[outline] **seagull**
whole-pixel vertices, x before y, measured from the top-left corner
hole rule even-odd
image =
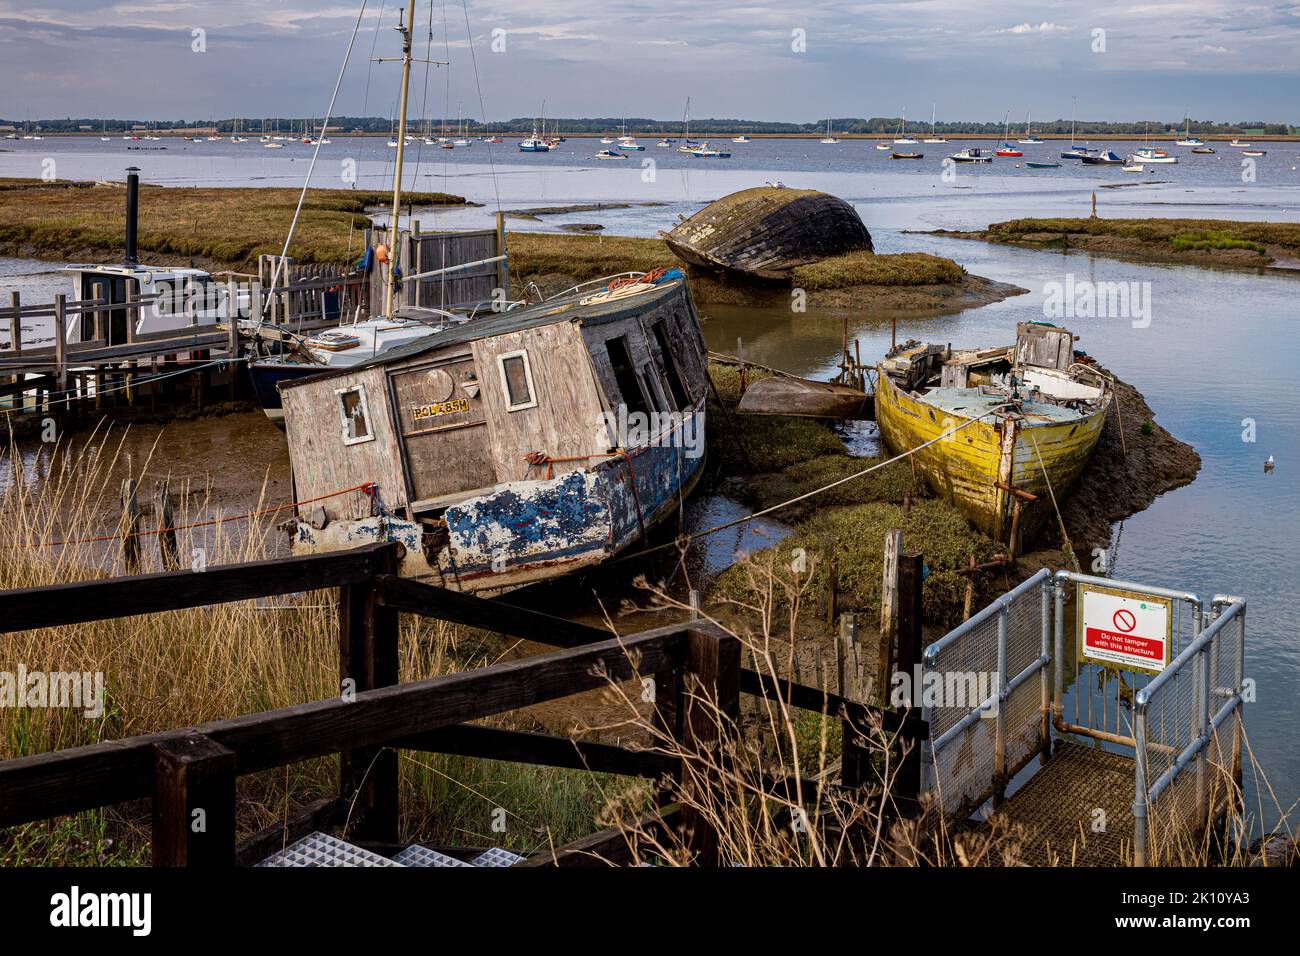
[[[1264,464],[1264,468],[1265,472],[1270,472],[1274,469],[1275,465],[1274,457],[1270,455]]]

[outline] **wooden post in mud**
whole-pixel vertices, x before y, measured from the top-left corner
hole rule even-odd
[[[823,541],[823,549],[827,559],[827,596],[826,601],[827,623],[833,630],[835,623],[838,601],[838,561],[835,554],[833,541],[828,536]]]
[[[903,536],[901,530],[895,529],[886,533],[884,547],[880,632],[877,675],[880,688],[888,684],[888,677],[892,669],[893,649],[897,631],[899,595],[899,558],[902,553]],[[877,693],[877,702],[881,707],[885,704],[885,696]]]
[[[240,345],[239,332],[238,285],[232,276],[228,281],[227,290],[227,350],[229,360],[227,365],[229,401],[234,402],[238,397]]]
[[[56,380],[58,384],[59,400],[70,403],[70,397],[67,393],[68,378],[67,359],[66,355],[67,345],[66,324],[67,320],[66,303],[66,294],[55,294],[53,325],[55,360],[57,370],[56,375]]]
[[[106,330],[109,326],[108,315],[107,288],[104,282],[96,282],[92,286],[94,299],[101,304],[94,306],[92,339],[108,344]],[[96,363],[94,373],[94,406],[97,411],[102,408],[102,390],[103,386],[102,365]]]
[[[140,567],[139,541],[140,513],[135,479],[128,477],[122,481],[121,493],[122,513],[121,524],[122,550],[125,569],[128,575],[138,574]]]
[[[496,227],[496,256],[507,256],[505,232],[505,214],[502,210],[495,213]],[[502,302],[509,301],[509,283],[508,260],[502,260],[497,263],[497,287],[502,290]]]
[[[172,506],[168,479],[162,479],[155,482],[154,510],[157,526],[160,561],[164,570],[179,570],[179,563],[174,515]]]
[[[21,326],[21,299],[19,291],[11,291],[10,297],[11,301],[12,317],[10,321],[10,346],[16,356],[21,350],[22,331]],[[21,390],[14,395],[13,401],[16,408],[21,412],[23,404],[23,395]],[[13,384],[18,384],[22,379],[21,373],[16,372],[12,377]]]
[[[972,551],[969,558],[967,581],[964,600],[963,611],[963,621],[968,620],[972,614],[975,588],[975,580],[976,558]]]

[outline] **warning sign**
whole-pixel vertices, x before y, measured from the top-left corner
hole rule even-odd
[[[1169,663],[1172,643],[1172,602],[1168,599],[1140,593],[1080,583],[1078,590],[1079,653],[1081,661],[1085,659],[1107,663],[1130,670],[1157,673]]]

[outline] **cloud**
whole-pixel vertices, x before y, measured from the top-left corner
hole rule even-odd
[[[1071,28],[1047,21],[1043,21],[1037,25],[1027,22],[1008,28],[996,30],[997,33],[1023,34],[1069,32]]]
[[[1235,51],[1223,46],[1218,46],[1206,44],[1200,47],[1200,52],[1221,55],[1234,53]]]

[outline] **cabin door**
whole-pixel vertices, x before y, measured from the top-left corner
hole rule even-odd
[[[394,410],[404,449],[412,506],[416,509],[450,495],[496,485],[497,477],[485,422],[485,412],[472,356],[467,355],[400,371],[390,376]]]
[[[129,281],[126,277],[83,273],[80,298],[84,300],[94,300],[97,285],[102,285],[112,308],[103,329],[109,345],[127,343],[128,308],[123,304],[128,300],[128,295],[138,296],[138,283],[133,279]],[[94,313],[88,310],[80,314],[80,342],[94,341]]]

